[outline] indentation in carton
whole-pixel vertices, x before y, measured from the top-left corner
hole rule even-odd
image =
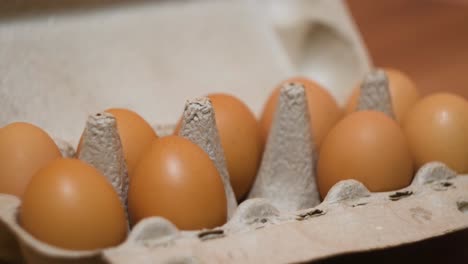
[[[355,207],[357,207],[364,206],[368,204],[369,203],[364,202],[362,203],[357,203],[350,206],[354,208]]]
[[[351,200],[365,197],[369,197],[371,195],[369,191],[363,184],[358,181],[351,179],[347,179],[349,180],[344,180],[337,183],[331,188],[324,200],[324,202],[330,203],[334,203],[347,200]]]
[[[296,218],[296,220],[301,221],[309,219],[313,217],[317,217],[326,214],[326,212],[322,210],[318,209],[314,209],[303,213],[298,214]]]
[[[389,195],[389,199],[392,201],[397,201],[408,197],[412,195],[413,195],[413,191],[398,191]]]
[[[445,191],[452,188],[456,188],[452,182],[448,181],[445,181],[441,182],[437,182],[431,185],[431,188],[436,191]]]
[[[277,222],[276,218],[280,216],[279,210],[271,204],[268,200],[261,198],[252,198],[254,199],[249,199],[240,204],[232,218],[225,226],[229,232],[235,232],[252,227],[257,228],[264,225],[268,223],[275,223]]]
[[[468,200],[462,200],[457,202],[457,207],[459,211],[465,214],[468,214]]]
[[[413,184],[419,184],[421,185],[431,183],[437,181],[447,181],[455,177],[456,177],[457,173],[444,164],[440,162],[430,162],[421,167],[416,174],[413,181]]]
[[[422,224],[431,220],[432,218],[432,212],[431,212],[424,208],[420,207],[414,207],[416,208],[411,208],[410,211],[411,216],[414,220],[420,224]]]
[[[215,229],[211,230],[203,231],[197,234],[197,237],[202,241],[204,241],[212,239],[220,238],[225,236],[225,234],[224,230],[220,229]]]

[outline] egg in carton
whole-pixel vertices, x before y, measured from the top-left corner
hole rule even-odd
[[[134,226],[125,242],[113,248],[88,251],[64,250],[39,241],[27,233],[19,224],[17,218],[20,202],[16,197],[6,195],[0,196],[0,212],[2,240],[0,255],[3,259],[11,261],[25,260],[32,263],[186,263],[229,263],[288,262],[311,261],[334,255],[390,247],[438,236],[468,228],[468,177],[460,177],[443,164],[435,162],[427,164],[419,169],[410,186],[390,192],[372,193],[360,182],[353,180],[342,181],[333,186],[321,204],[315,181],[315,167],[316,159],[304,87],[299,83],[288,83],[282,88],[271,131],[256,180],[247,200],[238,206],[232,190],[215,122],[215,113],[208,98],[198,98],[188,101],[185,107],[180,134],[200,146],[214,162],[224,183],[229,219],[225,225],[210,230],[182,231],[166,219],[159,217],[146,218]],[[111,114],[99,113],[89,117],[83,137],[83,145],[78,157],[99,169],[113,185],[125,206],[128,180],[121,144],[117,132],[115,119]],[[383,112],[393,117],[387,79],[383,71],[377,70],[368,74],[363,82],[357,110],[373,110]]]
[[[181,231],[165,219],[156,217],[143,220],[132,229],[126,242],[116,248],[88,251],[70,251],[47,245],[29,235],[17,222],[17,213],[21,203],[14,197],[0,194],[0,260],[14,263],[24,261],[35,263],[78,263],[177,262],[186,263],[209,262],[289,262],[310,260],[351,252],[364,251],[400,245],[456,231],[467,227],[468,199],[466,195],[467,185],[465,177],[455,177],[455,173],[442,164],[430,163],[418,172],[411,185],[401,190],[384,193],[370,193],[362,184],[351,180],[339,183],[331,189],[324,201],[320,203],[311,195],[309,200],[298,197],[303,185],[287,182],[293,186],[283,190],[277,186],[277,196],[272,194],[261,182],[271,180],[266,159],[262,171],[263,179],[256,183],[256,191],[250,195],[265,198],[252,198],[239,205],[226,225],[212,230]],[[156,8],[149,3],[140,8],[108,12],[116,18],[113,22],[100,23],[100,16],[93,14],[80,22],[77,13],[61,27],[56,27],[64,17],[55,16],[39,21],[29,20],[6,27],[5,44],[26,48],[25,58],[33,58],[32,62],[50,66],[52,71],[60,65],[61,74],[50,76],[34,66],[23,68],[15,64],[16,52],[9,52],[9,45],[2,46],[6,63],[0,64],[0,70],[10,73],[3,81],[4,87],[11,87],[15,93],[5,94],[9,100],[24,92],[32,96],[44,96],[29,88],[31,82],[49,88],[62,87],[65,80],[71,88],[82,88],[97,83],[102,93],[92,95],[99,99],[130,84],[147,91],[147,83],[154,84],[147,74],[147,61],[137,56],[141,53],[129,54],[121,46],[109,47],[107,43],[114,38],[105,32],[119,19],[133,24],[137,12],[138,19],[156,27],[169,17],[156,10],[168,11],[169,4]],[[369,65],[364,49],[348,18],[340,15],[343,7],[340,1],[294,1],[297,10],[285,8],[286,2],[276,1],[280,11],[295,11],[274,21],[287,49],[294,50],[315,18],[308,11],[320,16],[318,31],[311,36],[321,35],[308,51],[319,54],[315,59],[300,62],[301,71],[315,78],[324,77],[309,69],[322,70],[327,62],[333,79],[347,85],[356,79]],[[262,65],[252,63],[244,66],[245,78],[237,78],[241,88],[261,76],[259,83],[266,84],[272,77],[283,78],[290,74],[283,66],[279,71],[275,63],[268,63],[267,78],[258,70]],[[179,65],[178,74],[186,77],[187,83],[166,82],[163,88],[192,87],[193,77],[188,59],[197,59],[196,53],[181,48],[181,56],[171,55]],[[122,56],[138,63],[135,76],[124,75],[122,79],[114,76],[123,65],[116,66],[105,55],[123,52]],[[68,107],[72,109],[79,106],[65,100],[34,109],[34,104],[41,101],[29,100],[33,104],[3,117],[17,119],[13,114],[32,113],[46,107],[45,112],[53,113]],[[121,177],[126,177],[124,165],[114,158],[109,161],[116,166],[111,170],[91,159],[115,185],[123,187]],[[88,27],[92,41],[91,53],[81,53],[82,49],[67,49],[70,43],[83,43],[74,30],[76,26]],[[229,6],[230,13],[223,12],[226,3],[216,3],[220,8],[210,14],[210,24],[222,24],[218,18],[235,14],[245,14],[245,9]],[[134,48],[153,54],[146,44],[154,48],[154,40],[137,30],[133,35],[139,44],[123,42]],[[281,111],[292,127],[285,127],[289,131],[305,131],[307,124],[298,124],[289,120],[307,117],[295,117],[288,108]],[[255,45],[249,45],[257,61],[268,62],[271,56]],[[292,207],[304,202],[309,208],[296,211],[289,208],[282,210],[284,197],[294,197],[290,203]],[[198,65],[202,80],[212,79],[209,61]],[[55,139],[64,156],[73,156],[74,150],[68,142]],[[65,119],[54,116],[56,127],[81,120],[75,113]],[[249,106],[262,94],[261,89],[243,89],[240,95],[250,94]],[[260,31],[254,31],[258,34],[244,34],[243,41],[250,44],[259,41]],[[345,97],[345,93],[336,93],[341,87],[325,82],[341,102]],[[120,157],[118,138],[106,140],[113,147],[100,149],[114,149]],[[65,48],[49,50],[47,40],[59,41]],[[96,79],[91,74],[77,77],[65,73],[100,71]],[[307,156],[300,162],[313,173],[314,165],[308,162],[315,156]],[[154,128],[161,134],[172,133],[172,126],[158,126]],[[80,63],[57,64],[65,54]],[[270,140],[284,143],[269,143],[271,149],[277,149],[274,145],[287,147],[284,141],[276,137]],[[224,36],[227,42],[237,40],[236,30]],[[172,26],[173,31],[189,28],[180,21]],[[196,8],[210,10],[206,5],[210,1],[197,1]],[[37,54],[27,47],[39,43],[43,49]],[[151,106],[155,98],[145,97],[141,105]],[[312,186],[313,182],[307,172],[300,175]],[[269,155],[285,157],[284,148]],[[191,95],[204,93],[195,89],[184,89]],[[231,81],[228,73],[215,80]],[[64,136],[60,128],[54,127],[54,135]],[[189,8],[183,7],[180,11],[190,18]],[[133,105],[136,97],[127,97],[124,101]],[[313,146],[312,142],[304,135],[303,144]],[[293,57],[311,58],[298,51]],[[107,128],[114,132],[111,116]],[[346,48],[339,51],[340,37]],[[220,41],[211,47],[211,51],[225,42]],[[349,65],[349,55],[358,59]],[[88,102],[80,108],[89,108],[93,102]],[[38,30],[32,30],[34,22],[39,24]],[[219,162],[223,157],[209,156]],[[340,14],[330,15],[329,8]],[[280,64],[285,65],[284,57],[280,56]],[[131,32],[124,23],[118,25]],[[199,87],[206,87],[207,83],[199,83]],[[149,108],[136,110],[146,113]],[[245,22],[236,16],[237,23]],[[164,109],[175,110],[164,104]],[[329,50],[332,57],[324,56]],[[156,76],[167,81],[166,76]],[[327,34],[336,30],[339,34]],[[303,5],[314,5],[306,9]],[[256,28],[254,22],[249,28]]]

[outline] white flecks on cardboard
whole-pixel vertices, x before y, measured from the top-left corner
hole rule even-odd
[[[375,69],[370,72],[365,76],[360,88],[360,95],[358,99],[357,111],[369,110],[382,112],[392,118],[396,118],[395,117],[392,104],[392,100],[389,88],[389,81],[386,74],[384,70],[380,69]]]
[[[274,116],[268,139],[258,174],[253,186],[249,194],[248,198],[264,198],[268,200],[282,212],[299,210],[316,206],[320,201],[315,178],[315,159],[316,157],[315,148],[311,134],[310,120],[307,102],[304,88],[301,84],[295,83],[287,83],[281,89],[278,104]]]
[[[129,182],[126,164],[120,137],[118,133],[116,119],[112,114],[103,112],[88,116],[85,129],[82,136],[80,152],[77,154],[79,159],[93,166],[103,174],[112,185],[118,194],[125,208],[127,208],[127,200],[128,186]]]
[[[214,163],[222,179],[226,195],[228,214],[228,219],[231,217],[237,207],[237,201],[230,182],[230,178],[225,159],[224,153],[219,136],[218,130],[216,126],[215,113],[211,103],[208,97],[200,97],[194,99],[188,100],[185,105],[179,135],[188,139],[202,148],[209,156]]]

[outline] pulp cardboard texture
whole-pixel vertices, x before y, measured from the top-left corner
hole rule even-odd
[[[131,107],[155,124],[173,124],[182,112],[185,100],[214,91],[230,92],[242,98],[257,114],[274,84],[293,73],[304,72],[325,84],[341,103],[354,82],[370,69],[364,50],[342,3],[337,1],[268,1],[261,4],[250,1],[206,1],[144,2],[130,5],[112,5],[95,9],[63,10],[17,17],[9,16],[0,21],[0,71],[1,125],[20,120],[32,122],[44,128],[55,138],[65,156],[72,156],[79,136],[85,127],[102,131],[103,138],[89,138],[91,144],[85,144],[81,158],[95,165],[111,181],[124,200],[127,176],[113,117],[104,115],[87,116],[108,107]],[[310,203],[304,203],[302,195],[315,188],[313,184],[298,184],[293,182],[275,197],[270,194],[279,188],[268,188],[270,178],[281,177],[288,167],[308,183],[313,177],[313,167],[316,157],[312,147],[299,151],[298,158],[272,168],[276,159],[285,158],[284,142],[292,138],[298,139],[306,146],[313,146],[313,139],[305,132],[311,125],[307,121],[307,111],[298,111],[305,101],[303,88],[297,84],[282,88],[281,98],[262,164],[261,175],[255,184],[260,198],[249,199],[237,206],[226,225],[212,230],[180,231],[166,219],[156,217],[145,219],[133,227],[126,241],[115,248],[87,251],[65,250],[40,242],[20,227],[17,217],[21,202],[14,196],[0,195],[0,260],[9,262],[52,263],[242,263],[310,261],[349,252],[366,251],[410,243],[468,228],[468,177],[458,176],[441,163],[431,163],[419,170],[411,185],[402,190],[385,193],[371,193],[359,182],[351,180],[341,182],[334,186],[321,204],[315,199],[316,191],[307,196]],[[226,171],[217,136],[206,137],[212,141],[195,139],[190,132],[205,123],[207,132],[217,134],[213,124],[209,100],[192,100],[203,107],[185,108],[182,134],[202,147],[216,163],[219,171]],[[381,101],[377,106],[388,104],[388,96],[372,97]],[[4,3],[11,10],[22,1]],[[169,132],[172,126],[156,126],[162,131]],[[109,151],[117,154],[111,159],[104,158]],[[290,124],[283,134],[279,128]],[[193,115],[207,118],[190,120]],[[284,200],[288,200],[289,206],[284,206]]]
[[[209,156],[214,163],[221,177],[225,191],[227,202],[228,219],[230,219],[237,207],[237,201],[232,186],[231,186],[225,158],[215,121],[215,113],[210,101],[207,97],[203,97],[199,98],[195,98],[187,101],[185,107],[180,130],[179,135],[188,139],[200,146]]]
[[[284,86],[280,92],[278,104],[272,126],[270,130],[268,141],[265,148],[262,161],[255,181],[249,194],[248,198],[254,198],[259,197],[268,199],[273,204],[281,211],[293,211],[316,206],[320,200],[317,189],[314,172],[315,172],[315,159],[316,155],[314,143],[311,137],[309,120],[310,120],[306,97],[303,85],[292,83]]]

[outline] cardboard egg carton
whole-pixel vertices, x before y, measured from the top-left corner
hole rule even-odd
[[[6,11],[13,13],[0,21],[0,53],[4,55],[0,70],[4,75],[0,89],[2,100],[0,125],[19,120],[32,122],[44,128],[54,136],[64,156],[72,156],[79,137],[85,127],[84,141],[89,140],[80,153],[80,158],[94,165],[107,177],[125,202],[127,179],[114,117],[104,114],[86,115],[113,106],[130,107],[155,123],[168,124],[175,122],[181,113],[184,100],[214,91],[232,92],[246,102],[258,113],[273,86],[294,72],[304,72],[325,82],[324,75],[314,76],[313,62],[296,65],[289,58],[301,53],[296,42],[309,38],[303,27],[313,21],[337,31],[347,44],[345,53],[352,53],[357,59],[351,68],[359,73],[340,72],[341,59],[335,59],[325,71],[339,81],[328,86],[338,100],[345,98],[352,86],[346,88],[338,83],[352,83],[369,70],[369,61],[343,5],[337,1],[315,1],[314,11],[306,12],[309,1],[292,1],[286,19],[277,13],[262,18],[249,1],[214,2],[210,1],[142,2],[74,12],[59,9],[37,14],[15,16],[15,4],[6,3]],[[211,230],[181,231],[166,219],[155,217],[145,219],[132,228],[126,241],[113,248],[89,251],[69,251],[45,244],[28,234],[18,222],[19,201],[16,197],[0,194],[0,261],[39,263],[244,263],[311,261],[346,253],[368,251],[408,244],[468,228],[468,177],[458,176],[443,164],[431,162],[418,171],[411,185],[401,190],[383,193],[371,193],[359,182],[348,180],[335,185],[324,200],[320,202],[313,177],[316,158],[303,89],[298,83],[283,87],[278,108],[258,176],[248,199],[239,205],[233,199],[214,121],[214,112],[207,98],[190,100],[186,103],[181,134],[196,143],[207,152],[220,171],[228,198],[229,220],[225,225]],[[384,79],[377,73],[368,77],[358,109],[373,109],[392,114]],[[320,48],[319,53],[338,56],[343,53],[342,44],[328,32],[321,39],[307,45]],[[172,133],[173,125],[154,125],[160,135]],[[94,129],[105,132],[103,138],[93,138],[94,133],[85,132]],[[272,23],[280,33],[279,39],[270,29]],[[271,1],[274,10],[285,5]],[[45,6],[56,5],[46,0],[39,0]],[[92,5],[94,1],[88,0],[79,2]],[[281,166],[276,160],[287,160]],[[324,34],[323,27],[316,34]],[[322,42],[328,38],[332,43]]]
[[[345,253],[366,251],[402,245],[462,230],[468,228],[468,177],[459,175],[440,162],[427,163],[416,174],[411,185],[403,189],[389,192],[372,193],[360,182],[353,180],[338,181],[321,203],[315,183],[314,168],[316,155],[313,151],[313,141],[309,132],[310,126],[304,87],[298,83],[289,83],[282,88],[272,127],[260,169],[248,199],[238,206],[232,192],[214,117],[215,113],[208,98],[196,98],[187,102],[179,135],[186,137],[206,151],[217,167],[223,180],[227,196],[228,221],[225,225],[210,230],[182,231],[166,219],[159,217],[146,218],[133,227],[126,241],[113,248],[90,251],[70,251],[48,245],[34,238],[22,228],[17,218],[21,203],[15,196],[0,195],[0,213],[2,240],[0,255],[5,260],[16,261],[22,258],[31,263],[248,263],[271,261],[279,263],[309,261]],[[79,157],[94,165],[107,177],[124,201],[126,196],[126,168],[114,118],[110,114],[98,113],[89,117],[83,138],[83,144]],[[394,112],[388,104],[388,84],[382,71],[370,72],[363,84],[358,109]]]
[[[325,201],[313,208],[282,214],[265,199],[250,199],[241,204],[231,219],[225,226],[212,230],[193,232],[180,231],[167,220],[157,217],[145,219],[133,228],[126,242],[115,248],[98,251],[77,252],[59,249],[45,244],[32,237],[19,226],[16,218],[19,201],[14,197],[6,195],[0,196],[1,223],[1,246],[0,257],[5,261],[17,262],[22,258],[31,263],[229,263],[254,263],[265,262],[286,263],[316,260],[346,253],[368,251],[392,247],[415,242],[468,228],[468,198],[466,194],[468,187],[468,177],[456,175],[442,164],[433,163],[427,165],[418,172],[411,186],[401,190],[385,193],[371,194],[361,183],[351,180],[342,182],[332,188]]]

